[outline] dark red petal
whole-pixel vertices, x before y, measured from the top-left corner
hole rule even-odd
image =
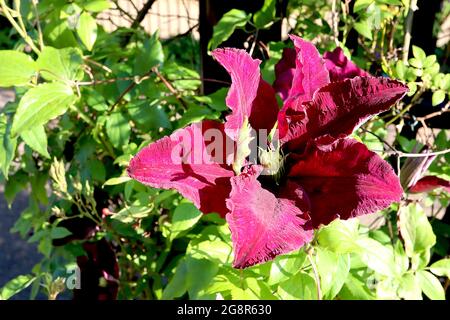
[[[332,82],[344,80],[349,78],[353,78],[357,76],[370,76],[370,74],[360,68],[345,56],[342,48],[338,47],[331,52],[325,52],[323,56],[325,61],[326,67],[329,72],[330,78]]]
[[[450,193],[450,181],[445,180],[441,178],[434,176],[427,176],[422,178],[418,181],[418,182],[409,189],[409,192],[415,193],[428,192],[438,188],[445,188],[443,189]]]
[[[128,168],[128,173],[130,177],[152,187],[168,189],[175,189],[195,204],[203,213],[217,212],[223,215],[227,212],[225,201],[231,189],[230,179],[234,174],[230,167],[223,165],[225,156],[220,154],[223,149],[211,150],[212,144],[205,142],[206,134],[211,132],[211,129],[216,129],[216,138],[220,139],[225,137],[222,124],[212,121],[204,121],[176,131],[169,137],[165,137],[151,144],[140,151],[131,161]],[[205,128],[210,129],[205,132]]]
[[[330,82],[328,72],[326,68],[325,63],[316,48],[313,44],[297,36],[291,35],[290,37],[294,44],[297,56],[295,61],[296,66],[288,99],[287,98],[284,105],[278,116],[278,127],[280,131],[280,138],[283,138],[289,132],[289,125],[287,115],[293,110],[297,110],[304,102],[312,100],[313,96],[316,91]]]
[[[234,258],[233,267],[238,268],[245,268],[272,259],[278,255],[298,249],[312,239],[313,233],[303,212],[295,205],[296,201],[283,198],[277,198],[274,194],[263,188],[257,178],[260,171],[253,167],[248,171],[232,179],[232,190],[226,204],[230,211],[226,217],[231,231],[234,251]],[[293,193],[288,196],[292,199]],[[296,199],[299,203],[302,199]]]
[[[286,111],[285,120],[288,125],[287,132],[280,132],[282,142],[288,143],[288,149],[293,150],[306,144],[308,140],[327,134],[337,137],[343,134],[348,135],[352,133],[354,129],[374,115],[387,110],[404,96],[408,90],[407,86],[398,81],[380,77],[357,77],[355,78],[331,83],[316,92],[312,101],[302,105],[294,104],[289,105]]]
[[[282,57],[279,61],[275,66],[275,80],[273,86],[276,92],[279,94],[283,101],[287,99],[291,88],[295,70],[296,66],[296,50],[292,48],[284,48],[282,55]]]
[[[299,156],[289,172],[289,178],[294,179],[303,187],[307,194],[311,204],[311,217],[314,228],[322,224],[327,224],[336,218],[347,219],[361,215],[371,213],[389,206],[392,202],[399,201],[402,195],[402,189],[398,178],[389,164],[373,152],[369,151],[365,145],[349,138],[341,138],[336,140],[329,136],[324,136],[309,143],[303,155]]]
[[[275,124],[277,115],[279,110],[274,91],[272,87],[265,81],[261,78],[259,67],[261,61],[253,58],[244,50],[228,48],[226,49],[215,49],[212,54],[215,58],[226,69],[230,75],[232,80],[232,84],[229,90],[226,100],[228,107],[232,110],[232,114],[227,117],[227,121],[225,125],[226,133],[236,141],[238,133],[243,124],[246,117],[249,118],[250,124],[254,130],[265,129],[270,131]]]

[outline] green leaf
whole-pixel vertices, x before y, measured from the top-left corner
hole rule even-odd
[[[423,292],[429,299],[434,300],[445,300],[445,292],[440,282],[434,275],[427,271],[423,270],[419,270],[416,274],[420,286]]]
[[[91,51],[96,40],[97,36],[97,24],[95,19],[87,12],[83,12],[80,16],[78,22],[77,28],[76,28],[78,36],[79,36],[82,42],[86,47],[90,51]]]
[[[162,300],[167,300],[179,297],[183,295],[187,290],[187,281],[188,273],[186,261],[183,258],[179,263],[175,273],[171,280],[169,281],[168,285],[164,288],[162,296]]]
[[[76,47],[79,45],[73,32],[69,27],[67,19],[56,19],[45,25],[45,27],[43,31],[44,35],[44,39],[45,43],[51,45],[56,48]]]
[[[225,102],[228,91],[228,89],[226,88],[222,88],[207,96],[210,98],[210,102],[205,102],[213,109],[219,111],[224,111],[228,109],[228,108]]]
[[[232,248],[230,244],[225,242],[221,239],[218,239],[210,241],[200,241],[196,239],[190,242],[188,248],[187,252],[191,257],[200,258],[198,259],[205,258],[209,260],[214,260],[222,264],[226,264],[231,262]]]
[[[9,208],[11,208],[12,203],[18,193],[26,189],[28,183],[29,177],[24,171],[20,170],[10,177],[5,184],[4,193],[5,200],[6,200]]]
[[[416,93],[417,89],[417,84],[414,82],[409,82],[408,84],[407,82],[408,89],[409,87],[409,92],[407,94],[408,96],[412,96]]]
[[[159,37],[158,32],[155,32],[152,36],[145,41],[143,47],[139,48],[136,57],[135,61],[134,70],[135,74],[141,75],[146,73],[150,71],[154,67],[159,65],[163,63],[164,59],[164,54],[163,50]]]
[[[59,239],[64,238],[72,234],[69,230],[63,227],[53,227],[50,233],[50,237],[53,239]]]
[[[450,258],[445,258],[447,259],[442,259],[434,263],[430,266],[430,271],[436,275],[439,276],[444,276],[448,278],[450,278]]]
[[[296,274],[300,269],[306,259],[306,253],[302,250],[292,254],[282,255],[277,257],[272,261],[271,266],[269,277],[267,281],[268,285],[273,285],[281,282],[287,280]]]
[[[46,158],[50,158],[47,148],[47,136],[43,125],[38,125],[29,130],[24,131],[19,135],[27,145],[34,150]]]
[[[411,204],[406,207],[401,207],[399,214],[399,224],[400,233],[404,241],[406,253],[410,258],[416,253],[420,253],[430,249],[436,242],[436,237],[433,232],[432,228],[424,211],[418,204]]]
[[[425,73],[431,76],[433,76],[439,73],[440,69],[440,67],[439,63],[435,62],[436,63],[433,63],[431,67],[426,68],[424,71]]]
[[[320,245],[321,246],[328,249],[333,252],[338,253],[348,253],[358,251],[359,247],[356,241],[359,235],[358,232],[358,223],[357,219],[345,220],[336,219],[328,225],[320,229],[317,234],[317,239]]]
[[[435,106],[436,106],[442,103],[445,99],[446,94],[445,91],[441,90],[438,90],[434,92],[432,96],[432,105]]]
[[[373,270],[379,274],[387,276],[394,276],[396,272],[394,256],[393,250],[392,246],[383,245],[377,241],[370,238],[361,238],[357,240],[357,242],[361,249],[361,258],[368,267]]]
[[[372,40],[372,24],[367,20],[362,20],[364,21],[356,22],[354,25],[354,27],[358,33],[367,38],[370,40]]]
[[[315,259],[318,272],[320,278],[320,282],[322,293],[324,299],[333,299],[341,289],[347,278],[350,268],[350,260],[348,254],[342,254],[342,255],[334,253],[328,250],[317,247]]]
[[[436,61],[437,60],[436,55],[429,55],[431,56],[427,56],[423,63],[423,67],[425,68],[429,68],[433,66],[433,65]]]
[[[419,283],[418,278],[411,273],[407,273],[402,276],[402,277],[399,284],[398,293],[399,297],[408,300],[421,300],[422,298],[422,290]]]
[[[116,185],[121,184],[127,182],[131,180],[131,178],[127,176],[119,176],[121,177],[116,177],[108,179],[103,185],[103,186]]]
[[[36,63],[31,57],[21,52],[16,51],[12,50],[0,50],[0,87],[21,86],[28,84],[37,71]]]
[[[367,286],[367,281],[365,281],[351,272],[347,275],[347,279],[344,285],[338,295],[339,298],[343,300],[371,300],[376,299],[374,295]]]
[[[155,100],[152,104],[145,101],[138,103],[131,103],[127,109],[129,113],[131,118],[137,125],[139,129],[145,132],[152,130],[163,128],[171,128],[171,123],[167,114],[162,106],[158,104],[158,100]]]
[[[254,14],[253,19],[255,26],[259,29],[267,27],[272,23],[275,18],[276,10],[276,0],[265,0],[262,8]]]
[[[440,85],[441,89],[442,89],[446,91],[450,91],[450,73],[446,74],[445,74],[441,81]]]
[[[423,65],[422,61],[416,58],[410,58],[408,61],[410,65],[416,68],[420,69],[424,66]]]
[[[277,292],[283,300],[299,300],[297,299],[306,300],[315,300],[318,298],[317,293],[317,287],[314,278],[310,275],[302,271],[300,271],[294,276],[280,284],[278,288]]]
[[[83,4],[81,4],[84,9],[91,12],[100,12],[108,9],[112,7],[112,5],[111,1],[107,0],[92,0],[88,1]]]
[[[20,101],[14,117],[12,132],[13,136],[20,134],[25,131],[33,129],[34,127],[42,125],[55,118],[65,113],[71,104],[75,101],[76,97],[73,93],[71,87],[61,83],[44,83],[27,91]]]
[[[373,3],[373,0],[356,0],[353,7],[353,11],[356,13],[362,10],[368,9],[366,8]]]
[[[9,168],[12,161],[15,155],[16,148],[17,144],[17,139],[12,137],[11,136],[11,122],[10,122],[5,114],[0,114],[0,168],[3,174],[6,179],[8,178]]]
[[[0,300],[7,300],[11,298],[13,296],[17,294],[28,287],[28,286],[32,284],[35,279],[36,278],[30,275],[20,275],[6,283],[4,287],[0,289]]]
[[[398,78],[403,80],[405,79],[406,67],[402,60],[398,60],[395,66],[395,70]]]
[[[192,228],[202,216],[202,213],[191,203],[182,203],[176,207],[172,219],[172,226],[171,230],[170,239],[172,240],[178,237],[188,230]]]
[[[218,272],[219,268],[218,264],[213,261],[206,259],[196,259],[191,257],[187,257],[186,261],[187,269],[187,280],[186,287],[188,292],[191,299],[196,299],[201,290],[207,289],[210,284],[212,280]]]
[[[236,9],[232,9],[223,15],[223,16],[219,21],[213,28],[213,35],[210,41],[208,46],[210,51],[214,49],[219,45],[230,37],[236,28],[243,28],[251,18],[251,14],[248,14],[244,11]]]
[[[426,52],[425,54],[424,50],[417,46],[413,45],[412,48],[412,52],[414,57],[422,62],[422,65],[425,61],[426,57]]]
[[[63,81],[63,82],[68,81],[81,80],[83,77],[83,72],[81,68],[83,61],[81,51],[77,48],[69,48],[57,49],[52,47],[46,46],[42,51],[37,60],[38,68],[43,78],[50,81],[54,80]]]
[[[124,146],[128,144],[129,138],[130,138],[131,130],[128,120],[121,112],[117,111],[109,116],[106,121],[106,132],[111,142],[114,147],[120,149]]]

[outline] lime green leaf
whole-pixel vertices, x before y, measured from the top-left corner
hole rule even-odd
[[[52,80],[65,81],[81,80],[83,77],[83,73],[81,67],[83,60],[81,51],[77,48],[71,48],[57,49],[52,47],[46,46],[42,51],[37,60],[38,68],[43,78],[50,81]]]
[[[450,73],[446,74],[445,74],[441,81],[440,85],[441,89],[446,90],[444,91],[449,91],[450,89]]]
[[[188,230],[192,228],[202,216],[202,213],[191,203],[182,203],[176,207],[172,219],[172,225],[170,237],[172,240],[178,237]]]
[[[426,68],[432,67],[433,65],[436,61],[437,60],[436,55],[429,55],[431,56],[427,56],[423,63],[423,67]]]
[[[15,135],[20,134],[25,131],[33,129],[34,127],[42,125],[55,118],[65,113],[71,104],[75,101],[76,97],[73,93],[71,87],[61,83],[44,83],[27,91],[20,101],[14,119],[12,129],[12,134]]]
[[[418,278],[411,273],[407,273],[402,276],[402,277],[399,284],[398,293],[399,297],[408,300],[422,300],[422,290],[419,283]]]
[[[53,19],[50,23],[46,24],[43,31],[44,35],[44,42],[56,48],[76,47],[79,45],[73,32],[69,27],[67,19]]]
[[[445,300],[445,292],[440,282],[434,275],[427,271],[423,270],[419,270],[416,275],[418,279],[419,284],[423,292],[429,299],[434,300]]]
[[[417,68],[421,69],[423,66],[422,61],[416,58],[410,58],[408,61],[410,65],[416,68]]]
[[[395,66],[395,70],[398,78],[403,80],[404,78],[405,80],[406,67],[402,60],[398,60]]]
[[[116,177],[108,179],[103,185],[103,186],[116,185],[121,184],[127,182],[131,180],[131,178],[127,176],[122,176],[120,177]]]
[[[400,6],[402,5],[402,1],[400,0],[377,0],[377,3],[382,3],[392,5],[396,5]]]
[[[253,21],[258,29],[264,28],[270,26],[270,25],[273,21],[275,17],[276,11],[276,0],[265,0],[262,8],[254,14],[253,19]]]
[[[320,279],[320,283],[324,300],[325,299],[333,299],[338,294],[347,278],[350,268],[350,260],[348,254],[337,254],[325,249],[318,247],[316,249],[316,264]]]
[[[435,62],[436,63],[433,63],[431,67],[426,68],[424,71],[425,73],[431,76],[433,76],[439,73],[440,69],[440,67],[439,63]]]
[[[412,96],[416,93],[417,89],[417,84],[414,82],[409,82],[408,84],[407,82],[408,89],[409,87],[409,92],[407,94],[408,96]]]
[[[189,244],[187,252],[188,252],[190,256],[197,258],[205,258],[210,260],[214,260],[222,264],[230,263],[232,256],[232,249],[231,245],[227,243],[220,239],[209,241],[210,240],[204,241],[192,240]]]
[[[302,250],[293,254],[282,255],[277,257],[272,261],[271,266],[268,282],[269,285],[273,285],[283,281],[287,280],[296,274],[300,269],[306,259],[306,253]]]
[[[91,0],[82,4],[81,4],[84,9],[91,12],[100,12],[108,9],[112,7],[112,5],[111,1],[107,0]]]
[[[300,270],[296,275],[285,281],[279,284],[277,292],[283,300],[296,300],[300,299],[305,300],[314,300],[318,299],[316,282],[313,277],[306,273]]]
[[[367,282],[364,281],[351,272],[347,275],[347,279],[344,285],[338,295],[340,299],[345,300],[371,300],[376,299],[374,295],[367,286]]]
[[[413,45],[412,48],[413,56],[417,59],[424,63],[426,58],[426,52],[425,54],[424,50],[417,46]]]
[[[36,63],[31,58],[31,57],[21,52],[16,51],[12,50],[0,50],[0,87],[19,86],[25,85],[29,83],[31,79],[35,74],[37,70]]]
[[[343,220],[336,219],[328,225],[320,229],[317,234],[317,239],[320,245],[321,246],[330,250],[337,253],[347,253],[359,251],[359,247],[356,241],[359,235],[358,232],[358,223],[357,219]]]
[[[414,253],[420,253],[429,250],[436,242],[436,237],[433,232],[432,228],[424,211],[418,204],[411,204],[406,207],[401,207],[399,214],[399,223],[400,233],[404,241],[406,253],[409,257],[413,257]]]
[[[63,227],[53,227],[50,233],[50,237],[53,239],[59,239],[64,238],[72,234],[69,230]]]
[[[356,0],[354,4],[353,11],[356,13],[362,10],[368,9],[366,8],[373,3],[373,0]]]
[[[442,259],[434,263],[430,266],[430,271],[436,275],[439,276],[444,276],[448,278],[450,278],[450,258],[445,258],[447,259]]]
[[[106,123],[106,132],[111,142],[114,147],[120,149],[124,146],[128,144],[129,138],[130,138],[131,130],[128,120],[122,113],[118,112],[114,112],[107,118]]]
[[[4,287],[0,289],[0,300],[7,300],[11,298],[13,296],[17,294],[28,287],[28,286],[32,284],[35,279],[36,278],[30,275],[20,275],[6,283]]]
[[[434,92],[432,96],[432,105],[435,106],[436,106],[442,103],[445,99],[445,97],[446,93],[442,90],[438,90]]]
[[[240,28],[244,27],[251,17],[251,14],[248,14],[244,11],[236,9],[232,9],[226,13],[222,17],[217,24],[213,29],[213,35],[209,43],[209,49],[211,50],[215,49],[219,45],[230,37],[236,28]]]
[[[27,145],[34,150],[46,158],[50,158],[47,148],[47,136],[43,125],[38,125],[29,130],[24,131],[19,135]]]
[[[362,35],[370,40],[372,40],[372,24],[367,20],[363,20],[365,21],[356,22],[354,25],[354,27],[358,33]]]
[[[393,248],[387,245],[385,246],[377,241],[370,238],[361,238],[357,240],[357,242],[361,249],[361,257],[368,267],[373,270],[379,274],[387,276],[394,276],[396,272],[394,256]]]
[[[80,15],[78,22],[77,29],[77,33],[83,43],[89,51],[91,51],[96,40],[97,36],[97,25],[96,20],[87,12],[85,12]]]
[[[15,155],[16,148],[17,144],[17,138],[11,137],[11,122],[8,122],[8,117],[4,114],[0,114],[0,168],[3,174],[6,179],[8,178],[9,168],[12,161]]]

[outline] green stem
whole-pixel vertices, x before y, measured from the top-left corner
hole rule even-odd
[[[10,8],[6,5],[4,0],[0,0],[0,6],[2,10],[4,15],[18,33],[25,41],[36,54],[40,54],[40,51],[36,46],[33,41],[27,34],[25,29],[19,26],[15,20],[10,13],[11,8]],[[20,22],[22,26],[23,25],[23,21],[21,19],[20,12],[18,12],[19,20],[19,24]]]

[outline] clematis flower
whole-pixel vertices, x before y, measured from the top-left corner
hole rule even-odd
[[[297,54],[300,50],[297,44],[295,49],[291,48],[284,48],[281,59],[275,66],[275,71],[276,79],[273,86],[276,92],[279,94],[283,101],[285,101],[289,95],[289,94],[297,65],[303,63],[297,59]],[[345,56],[342,48],[338,47],[333,50],[334,51],[324,53],[323,58],[325,62],[325,66],[329,74],[329,78],[331,82],[353,78],[357,76],[370,76],[370,74],[360,68]],[[291,37],[294,42],[303,41],[295,37]],[[308,55],[306,52],[304,47],[303,56],[308,59]],[[316,55],[313,51],[311,54]]]
[[[191,125],[155,142],[141,150],[131,161],[128,170],[129,176],[152,187],[176,189],[204,212],[217,212],[226,218],[231,231],[234,255],[233,267],[245,268],[271,259],[278,255],[299,249],[313,238],[313,230],[338,218],[346,219],[374,212],[400,200],[403,190],[391,166],[363,144],[349,137],[355,128],[374,115],[387,110],[405,95],[408,89],[404,84],[394,80],[366,76],[330,82],[330,72],[314,45],[296,36],[291,36],[295,47],[295,65],[289,85],[284,84],[284,105],[280,111],[276,103],[275,92],[261,77],[259,69],[260,60],[253,60],[245,50],[217,49],[212,54],[230,74],[232,82],[226,101],[231,111],[224,124],[208,121]],[[259,132],[272,129],[276,125],[279,129],[280,144]],[[256,161],[250,156],[255,142],[258,150]],[[280,73],[281,67],[276,74],[287,80],[288,75]],[[257,138],[249,133],[254,129],[258,132]],[[283,81],[277,78],[276,83],[281,85]]]

